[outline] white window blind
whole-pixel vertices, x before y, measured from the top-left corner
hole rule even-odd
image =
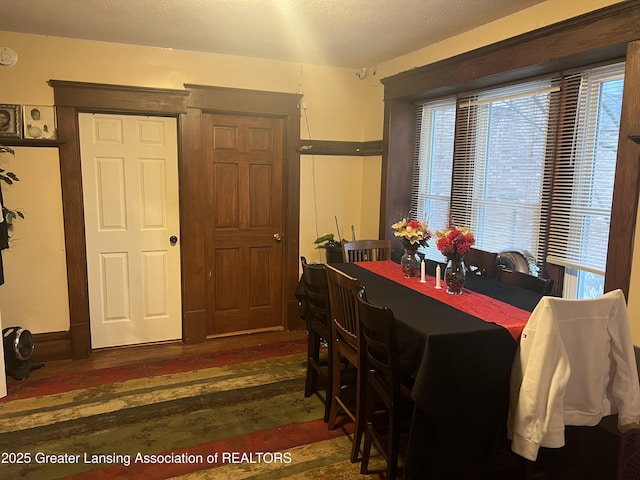
[[[430,229],[434,232],[447,226],[451,189],[456,102],[455,98],[449,98],[425,103],[417,106],[417,135],[418,143],[415,153],[415,173],[413,177],[412,194],[412,210],[420,220],[426,220]],[[435,239],[431,239],[428,247],[422,250],[426,257],[439,261],[443,261],[443,256],[435,246]]]
[[[611,208],[616,162],[624,73],[624,63],[584,71],[567,78],[564,87],[568,108],[577,113],[564,117],[561,126],[560,148],[556,168],[547,260],[552,263],[600,274],[605,272]]]
[[[483,91],[458,99],[451,208],[452,219],[458,225],[471,227],[476,235],[476,248],[497,252],[509,249],[525,250],[531,253],[540,263],[543,259],[549,210],[549,186],[551,182],[555,137],[554,125],[558,114],[559,80],[546,79]]]

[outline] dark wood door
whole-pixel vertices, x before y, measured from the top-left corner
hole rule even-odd
[[[204,149],[206,153],[209,184],[207,203],[209,212],[206,230],[206,275],[208,299],[207,311],[207,335],[219,335],[247,331],[274,329],[282,326],[283,237],[283,127],[281,118],[218,114],[203,114]]]

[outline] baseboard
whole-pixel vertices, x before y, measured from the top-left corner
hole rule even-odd
[[[71,339],[69,331],[64,332],[56,332],[33,334],[35,345],[33,360],[35,362],[41,362],[72,359]],[[304,324],[297,318],[289,318],[289,330],[304,329]],[[640,375],[640,346],[634,346],[637,366]],[[289,310],[294,311],[291,307]]]
[[[32,356],[30,360],[37,363],[45,363],[49,361],[65,360],[72,359],[72,349],[70,332],[66,331],[60,332],[53,332],[33,334],[35,346]]]

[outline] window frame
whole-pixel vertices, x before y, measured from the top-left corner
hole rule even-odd
[[[577,68],[601,62],[626,61],[624,98],[640,98],[640,1],[633,0],[616,4],[459,55],[382,79],[384,90],[385,113],[383,135],[382,179],[380,219],[380,238],[391,238],[388,224],[397,212],[410,208],[410,193],[405,180],[411,176],[413,164],[412,147],[415,143],[415,102],[556,72],[563,69]],[[623,101],[611,227],[605,291],[621,288],[628,297],[640,181],[640,167],[637,142],[640,137],[640,103]],[[562,283],[562,269],[549,273],[556,283]]]
[[[614,180],[612,171],[601,186],[592,181],[596,168],[611,165],[612,158],[606,155],[606,150],[617,151],[621,87],[624,81],[624,63],[614,63],[585,68],[562,77],[553,77],[501,86],[462,95],[418,103],[416,120],[418,125],[415,157],[416,161],[413,195],[417,218],[427,218],[434,211],[424,211],[430,199],[450,203],[443,208],[451,213],[452,220],[474,229],[478,248],[498,252],[517,244],[517,240],[503,242],[510,233],[495,223],[499,211],[512,212],[524,222],[518,228],[519,233],[528,232],[526,241],[518,245],[532,255],[543,273],[548,260],[565,268],[565,295],[576,297],[577,289],[585,280],[584,270],[604,276],[604,269],[596,271],[594,260],[605,256],[585,257],[590,266],[574,268],[583,251],[607,243],[610,209],[593,205],[594,199],[609,191]],[[515,193],[508,182],[490,188],[487,175],[490,168],[490,160],[501,169],[515,172],[524,179]],[[595,245],[585,241],[583,217],[589,218],[591,213],[607,219],[606,231],[596,232]],[[622,83],[613,90],[616,94],[614,133],[609,123],[601,123],[608,110],[603,99],[606,92],[604,87],[613,81]],[[446,181],[451,184],[446,196],[434,195],[430,190],[430,180],[433,172],[448,174]],[[521,165],[521,155],[512,155],[512,148],[521,148],[524,142],[525,152],[531,152],[530,161]],[[520,195],[520,186],[528,189],[535,199]],[[569,146],[565,149],[549,148],[557,143],[559,139]],[[426,248],[427,257],[438,261],[439,255]],[[504,191],[507,199],[502,202],[493,197]],[[444,109],[449,110],[450,119],[436,114]],[[544,191],[550,191],[556,184],[551,201]],[[508,126],[508,137],[504,137],[504,128],[505,120]],[[430,223],[432,229],[441,229],[443,225]],[[444,152],[447,157],[443,162],[441,145],[446,145]],[[611,197],[607,195],[603,198],[608,206]],[[559,217],[550,215],[556,211],[557,202]],[[520,118],[527,119],[524,125],[519,123]],[[450,123],[455,117],[455,129]],[[599,156],[604,146],[605,156]],[[540,233],[550,231],[546,237]],[[498,149],[491,147],[496,142]]]

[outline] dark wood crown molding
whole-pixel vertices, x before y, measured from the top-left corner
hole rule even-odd
[[[628,42],[640,38],[640,0],[629,0],[560,22],[436,62],[388,77],[381,80],[385,88],[385,101],[393,99],[411,101],[440,97],[469,90],[510,82],[609,60],[613,58],[624,58]]]

